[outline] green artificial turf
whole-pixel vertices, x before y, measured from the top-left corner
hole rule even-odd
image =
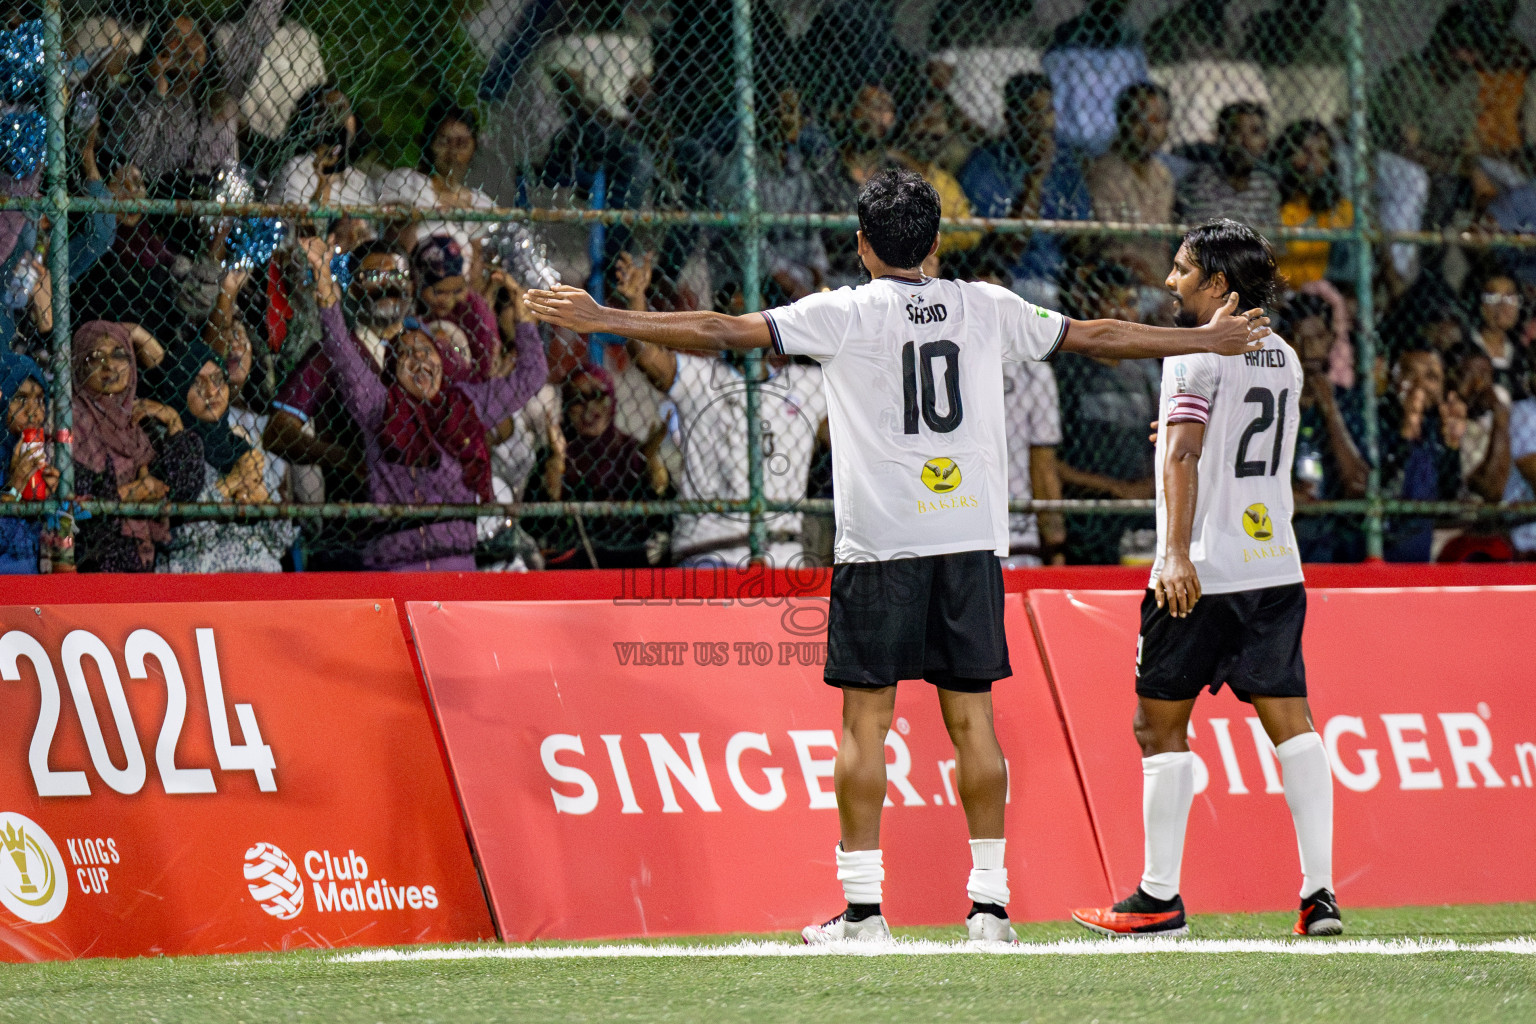
[[[1278,953],[1144,953],[1110,956],[925,956],[663,959],[464,960],[348,964],[336,962],[334,953],[312,952],[167,959],[99,960],[0,967],[0,1020],[38,1022],[99,1021],[218,1022],[284,1020],[339,1022],[410,1021],[677,1021],[695,1024],[730,1021],[1120,1021],[1460,1021],[1536,1021],[1536,955],[1439,951],[1399,956],[1352,954],[1313,957]],[[1427,938],[1471,944],[1536,935],[1536,904],[1347,911],[1348,938]],[[1197,938],[1285,938],[1290,914],[1195,916],[1191,931]],[[1020,926],[1025,943],[1081,938],[1086,934],[1067,923]],[[958,938],[958,929],[900,929],[900,936],[947,941]],[[653,940],[659,944],[722,943],[723,937]]]

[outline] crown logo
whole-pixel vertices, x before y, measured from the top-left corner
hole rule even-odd
[[[19,891],[24,894],[35,894],[37,889],[30,879],[27,868],[26,844],[27,838],[24,828],[19,828],[12,824],[7,824],[0,832],[0,842],[11,855],[17,866],[21,879]]]
[[[52,921],[61,914],[67,901],[69,886],[64,860],[50,836],[38,823],[16,812],[0,811],[0,905],[23,921],[36,924]]]

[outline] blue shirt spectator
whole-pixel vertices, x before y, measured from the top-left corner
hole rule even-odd
[[[1078,153],[1059,145],[1055,130],[1058,123],[1050,81],[1040,74],[1022,74],[1010,79],[1005,86],[1005,134],[977,148],[961,170],[959,181],[976,216],[990,218],[1018,217],[1060,220],[1090,220],[1092,205]],[[1017,281],[1055,280],[1063,262],[1060,237],[1038,233],[1031,235],[1012,272]]]
[[[1082,13],[1058,26],[1042,59],[1042,66],[1052,82],[1059,123],[1057,135],[1062,145],[1082,149],[1092,156],[1103,154],[1114,137],[1116,126],[1114,100],[1127,85],[1149,80],[1146,55],[1139,32],[1124,18],[1128,0],[1090,0]]]

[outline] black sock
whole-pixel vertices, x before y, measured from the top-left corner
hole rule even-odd
[[[973,902],[972,908],[967,915],[967,919],[978,914],[988,914],[1007,921],[1008,917],[1006,908],[1000,905],[988,903]]]
[[[1145,901],[1153,906],[1155,912],[1165,912],[1174,909],[1178,900],[1177,896],[1172,899],[1165,900],[1161,900],[1151,896],[1138,886],[1136,893]]]
[[[849,903],[845,912],[845,919],[850,923],[857,923],[871,917],[881,915],[880,903],[866,904]]]

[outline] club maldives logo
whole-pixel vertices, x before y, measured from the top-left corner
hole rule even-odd
[[[299,868],[313,883],[313,913],[356,912],[403,910],[436,910],[441,902],[435,885],[408,885],[392,886],[387,878],[371,877],[368,860],[351,848],[345,854],[322,850],[308,850],[297,863],[273,843],[258,842],[245,853],[244,874],[251,896],[266,913],[284,920],[295,919],[305,908],[305,891]]]
[[[282,920],[294,919],[303,910],[305,895],[297,866],[283,850],[270,843],[259,842],[245,852],[244,875],[251,896],[265,912]]]
[[[63,911],[68,895],[68,881],[63,858],[53,841],[41,827],[27,817],[14,812],[0,812],[0,902],[12,913],[24,921],[40,924],[55,920]]]

